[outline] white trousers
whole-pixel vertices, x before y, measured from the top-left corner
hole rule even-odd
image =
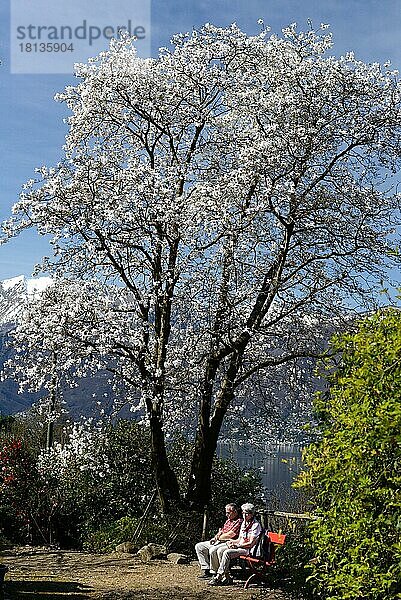
[[[203,541],[205,542],[200,542],[195,545],[195,550],[197,555],[198,561],[202,570],[210,570],[216,573],[219,567],[220,562],[222,553],[227,549],[227,544],[224,542],[216,542],[215,544],[211,544],[210,541]]]
[[[216,572],[220,575],[228,575],[230,566],[230,561],[242,555],[249,555],[249,549],[237,548],[230,549],[226,547],[217,551],[219,562],[219,566]]]

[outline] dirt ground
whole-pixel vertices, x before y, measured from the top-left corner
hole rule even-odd
[[[168,561],[156,560],[144,565],[136,556],[129,554],[96,555],[84,553],[25,547],[0,552],[0,562],[8,566],[9,570],[5,577],[4,591],[0,595],[1,600],[122,600],[219,600],[235,598],[239,600],[291,600],[282,590],[259,586],[247,590],[243,590],[243,581],[236,579],[232,587],[211,587],[203,580],[198,580],[199,568],[196,562],[185,565],[178,565]]]

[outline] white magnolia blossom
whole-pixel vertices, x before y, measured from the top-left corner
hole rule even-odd
[[[38,458],[38,466],[41,473],[46,477],[56,477],[61,480],[73,475],[77,471],[86,472],[101,478],[106,477],[110,472],[106,449],[107,443],[107,433],[101,425],[93,423],[91,419],[83,419],[79,422],[70,424],[64,428],[63,437],[63,443],[55,442],[51,448],[42,451]]]
[[[400,162],[400,86],[396,72],[385,66],[360,62],[351,53],[339,58],[328,55],[333,41],[324,24],[319,31],[298,32],[294,24],[284,30],[282,36],[270,35],[267,27],[250,38],[235,25],[221,29],[207,23],[200,31],[175,36],[172,49],[161,49],[158,59],[139,58],[129,37],[111,41],[109,50],[77,68],[78,85],[69,87],[57,97],[71,112],[64,159],[54,168],[40,167],[37,180],[28,181],[14,209],[14,217],[2,226],[6,239],[29,227],[51,237],[55,255],[44,259],[42,268],[54,275],[55,283],[44,292],[40,301],[29,304],[14,336],[19,351],[15,368],[30,387],[50,386],[51,355],[55,356],[59,375],[70,381],[104,368],[112,373],[116,388],[138,411],[145,410],[152,430],[159,488],[173,480],[164,458],[163,428],[183,424],[197,428],[197,446],[192,467],[194,485],[207,496],[209,483],[203,478],[227,412],[245,416],[268,397],[267,407],[280,404],[288,393],[289,365],[300,359],[298,372],[305,386],[309,359],[322,351],[325,339],[351,309],[364,310],[371,306],[374,289],[386,273],[400,199],[391,182]],[[303,387],[294,404],[295,415],[301,414],[306,398]]]

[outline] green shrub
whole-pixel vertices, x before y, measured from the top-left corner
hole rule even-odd
[[[216,458],[213,465],[212,476],[212,491],[211,500],[209,508],[209,525],[210,533],[213,533],[220,526],[225,513],[225,507],[227,503],[234,502],[239,506],[246,502],[250,502],[256,505],[263,504],[263,487],[260,472],[255,469],[249,468],[243,469],[234,460],[220,459]]]
[[[227,503],[234,502],[239,506],[247,501],[256,504],[264,503],[262,499],[264,490],[260,473],[257,469],[249,468],[243,469],[234,460],[215,457],[213,464],[211,482],[212,490],[210,502],[208,508],[208,535],[212,535],[221,525],[225,517],[225,507]],[[181,490],[184,494],[188,483],[187,479],[190,471],[190,461],[193,454],[193,444],[182,436],[177,436],[169,446],[169,459],[172,467],[177,476]],[[199,529],[192,537],[195,541],[199,541],[199,533],[201,533],[203,515],[198,515]],[[194,515],[191,519],[196,520]]]
[[[99,435],[99,443],[88,451],[99,455],[90,457],[95,462],[107,464],[107,475],[99,473],[99,469],[85,469],[75,460],[68,460],[66,468],[60,469],[57,453],[44,456],[45,462],[38,462],[38,457],[43,447],[44,433],[43,424],[38,422],[36,427],[32,419],[0,419],[0,520],[2,533],[16,542],[57,543],[63,547],[80,547],[86,540],[86,535],[125,516],[134,516],[142,513],[154,489],[154,484],[149,458],[149,444],[147,430],[130,421],[120,421]]]
[[[96,553],[112,552],[118,544],[128,541],[132,539],[138,523],[138,519],[131,517],[124,517],[122,518],[111,522],[94,531],[90,531],[88,527],[83,534],[84,541],[83,545],[84,549]]]
[[[333,347],[340,357],[340,366],[328,363],[330,386],[329,393],[316,397],[316,407],[321,419],[322,439],[307,449],[304,459],[308,469],[300,476],[299,484],[308,487],[313,501],[312,509],[320,518],[310,525],[311,542],[316,562],[310,566],[310,582],[318,593],[332,600],[387,600],[400,598],[401,588],[401,492],[401,313],[396,310],[388,310],[362,322],[357,333],[334,338]]]

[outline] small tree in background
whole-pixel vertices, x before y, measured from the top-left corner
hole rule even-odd
[[[312,494],[314,511],[320,518],[311,524],[311,540],[316,559],[310,579],[316,589],[331,599],[368,599],[381,600],[400,597],[401,567],[401,377],[401,311],[386,310],[362,322],[357,333],[343,335],[334,339],[333,346],[341,358],[338,366],[331,360],[327,369],[337,368],[328,376],[331,384],[329,394],[317,396],[316,407],[322,421],[322,439],[310,446],[305,455],[307,470],[300,475],[299,484],[308,487]]]

